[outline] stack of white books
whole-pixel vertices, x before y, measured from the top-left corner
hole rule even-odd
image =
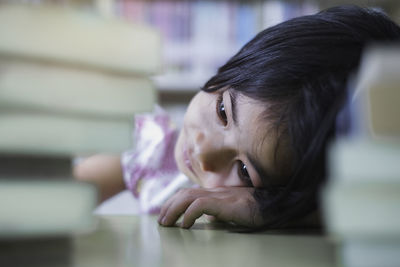
[[[400,104],[400,47],[391,46],[371,48],[365,53],[355,86],[355,94],[351,100],[351,117],[353,129],[346,137],[341,137],[332,145],[329,156],[329,178],[328,183],[323,193],[324,209],[327,228],[333,238],[338,242],[339,260],[342,266],[356,267],[379,266],[400,266],[400,260]]]
[[[129,24],[113,18],[106,18],[94,13],[44,5],[18,5],[2,4],[0,8],[0,212],[0,237],[51,235],[66,234],[90,227],[93,223],[92,212],[97,203],[97,192],[94,186],[72,180],[71,170],[73,157],[102,152],[118,153],[131,147],[133,113],[151,110],[156,98],[154,87],[148,76],[159,71],[161,54],[159,33],[145,26]]]

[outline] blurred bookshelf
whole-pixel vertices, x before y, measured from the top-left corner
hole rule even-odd
[[[116,16],[131,23],[151,25],[158,30],[162,37],[162,53],[163,66],[159,73],[153,77],[159,95],[158,99],[161,104],[173,102],[187,102],[217,70],[224,63],[258,32],[270,26],[291,18],[314,13],[322,9],[339,4],[354,4],[381,8],[397,21],[400,22],[400,2],[395,0],[284,0],[256,0],[252,1],[226,0],[191,1],[185,0],[79,0],[72,1],[61,0],[23,0],[19,1],[3,1],[7,2],[19,2],[35,4],[48,3],[63,5],[74,5],[92,12],[99,12],[106,16]]]
[[[313,13],[318,10],[317,4],[307,1],[286,2],[276,1],[143,1],[113,0],[113,7],[116,15],[136,23],[146,23],[152,25],[161,32],[163,43],[163,58],[164,66],[161,74],[154,77],[154,81],[162,96],[166,94],[193,94],[217,71],[218,67],[222,65],[259,31],[267,27],[289,18],[305,14]]]
[[[248,41],[261,30],[288,19],[303,15],[312,14],[322,9],[333,5],[354,3],[363,6],[371,6],[381,8],[391,15],[395,14],[400,4],[396,1],[342,1],[338,0],[322,1],[309,0],[285,1],[270,0],[248,1],[164,1],[100,0],[97,2],[108,2],[114,14],[135,23],[144,23],[152,25],[161,32],[163,43],[163,59],[164,65],[160,74],[154,77],[155,84],[162,95],[169,94],[193,94],[217,71],[218,67],[222,65],[232,56]]]

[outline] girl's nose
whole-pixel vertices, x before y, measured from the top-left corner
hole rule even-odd
[[[200,167],[202,171],[217,172],[227,167],[231,161],[235,154],[234,150],[227,146],[223,136],[219,135],[207,136],[203,133],[199,133],[196,139],[195,154],[199,162]]]

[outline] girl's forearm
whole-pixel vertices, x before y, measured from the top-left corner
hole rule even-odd
[[[94,184],[98,187],[99,193],[99,203],[111,197],[125,189],[125,185],[123,179],[122,169],[120,161],[121,158],[120,155],[112,155],[98,154],[85,159],[75,165],[73,170],[73,174],[76,179],[82,181],[89,182]]]

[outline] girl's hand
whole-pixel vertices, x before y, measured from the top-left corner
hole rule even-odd
[[[183,216],[181,227],[186,228],[190,228],[194,223],[197,218],[204,214],[213,216],[218,220],[228,222],[232,222],[239,225],[250,227],[257,227],[262,226],[263,222],[261,215],[258,209],[258,205],[253,196],[254,188],[246,187],[222,187],[218,188],[207,189],[201,188],[189,188],[180,190],[165,203],[162,208],[158,220],[159,223],[164,226],[173,226],[182,214]]]

